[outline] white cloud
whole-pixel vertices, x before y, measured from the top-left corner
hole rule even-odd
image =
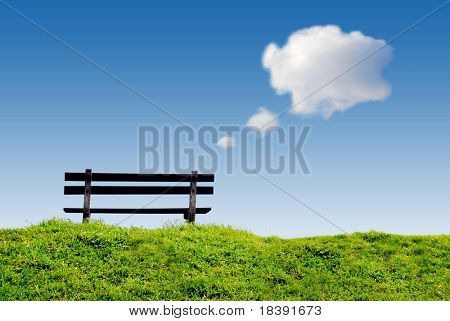
[[[225,149],[230,148],[235,146],[235,142],[233,137],[231,136],[223,136],[218,140],[217,145]]]
[[[378,48],[386,44],[384,40],[375,39],[365,35],[358,31],[348,33],[342,32],[338,26],[330,25],[326,26],[316,26],[299,30],[291,34],[286,44],[281,48],[272,42],[265,48],[262,61],[263,67],[269,71],[271,76],[271,84],[278,94],[290,93],[293,105],[306,97],[354,64],[368,55]],[[353,69],[292,109],[293,113],[308,115],[321,114],[326,118],[337,111],[344,111],[359,103],[383,100],[390,95],[390,85],[382,78],[382,69],[390,62],[392,55],[392,50],[391,46],[387,46]]]
[[[271,130],[277,127],[278,125],[278,120],[276,117],[276,115],[267,109],[263,107],[260,107],[257,112],[249,118],[246,125],[251,128],[262,133],[266,131]]]

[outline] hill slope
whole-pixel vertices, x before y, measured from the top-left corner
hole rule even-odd
[[[274,237],[265,238],[227,227],[185,225],[152,230],[135,228],[129,229],[110,226],[100,223],[74,224],[57,219],[24,229],[0,229],[0,300],[265,300],[450,300],[449,269],[450,236],[401,236],[374,232],[287,240]]]

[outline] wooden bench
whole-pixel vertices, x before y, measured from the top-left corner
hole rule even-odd
[[[212,208],[196,208],[196,195],[212,195],[214,190],[212,186],[197,186],[197,182],[214,182],[214,174],[200,174],[196,171],[192,171],[191,174],[149,174],[127,173],[93,173],[91,169],[87,169],[84,173],[65,172],[65,181],[71,181],[84,182],[84,186],[64,186],[64,195],[84,195],[84,204],[83,208],[64,208],[65,213],[83,213],[83,222],[89,222],[92,213],[105,214],[184,214],[184,219],[190,222],[195,222],[195,214],[207,214]],[[184,195],[189,195],[189,206],[186,208],[91,208],[90,203],[91,195]],[[92,182],[176,182],[176,185],[166,186],[126,186],[122,185],[112,186],[92,185]],[[189,183],[189,186],[181,186],[183,182]]]

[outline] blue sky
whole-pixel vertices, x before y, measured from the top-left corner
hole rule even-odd
[[[265,106],[275,113],[281,112],[292,104],[289,95],[278,95],[270,85],[270,74],[262,66],[261,57],[266,46],[273,41],[282,47],[292,32],[316,25],[336,24],[345,32],[356,30],[374,38],[388,40],[430,12],[445,1],[266,1],[262,2],[222,1],[135,1],[131,2],[83,1],[45,1],[35,2],[11,0],[6,2],[194,127],[205,125],[244,125],[260,106]],[[329,119],[288,114],[280,118],[280,126],[313,126],[304,150],[313,174],[267,176],[274,182],[349,232],[374,229],[388,232],[424,234],[449,233],[450,219],[450,145],[450,90],[450,5],[443,9],[392,43],[393,59],[383,70],[384,79],[391,85],[392,93],[386,100],[359,104],[343,113],[336,113]],[[81,205],[81,200],[63,196],[63,172],[91,168],[95,171],[134,172],[138,170],[137,143],[137,125],[177,125],[174,121],[45,33],[0,3],[0,137],[1,159],[0,174],[1,226],[22,226],[56,216],[69,217],[61,212],[64,206]],[[199,200],[200,205],[212,205],[213,211],[198,221],[235,225],[262,235],[274,234],[286,237],[340,233],[337,229],[259,177],[239,174],[228,176],[217,172],[215,196]],[[124,225],[160,226],[169,217],[131,217]],[[110,202],[122,206],[124,202],[145,203],[149,198],[135,198]],[[184,204],[185,200],[163,199],[155,205]],[[105,222],[115,223],[121,220],[121,216],[104,217]],[[98,204],[106,204],[107,199],[98,199]]]

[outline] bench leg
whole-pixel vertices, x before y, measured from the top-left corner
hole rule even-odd
[[[198,172],[194,170],[194,171],[191,172],[190,189],[189,210],[187,220],[190,223],[194,223],[195,221],[196,208],[196,204],[197,184]]]
[[[90,198],[91,194],[92,174],[92,170],[90,169],[86,169],[85,176],[86,174],[85,180],[84,201],[83,219],[83,223],[88,223],[90,219],[91,214],[90,209]]]

